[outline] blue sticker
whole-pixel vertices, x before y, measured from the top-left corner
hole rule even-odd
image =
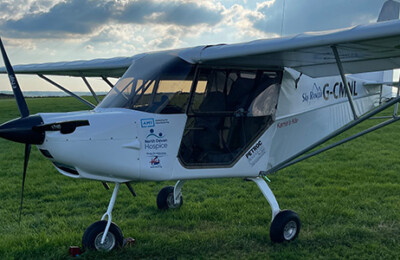
[[[142,128],[153,127],[155,126],[155,122],[153,118],[148,118],[144,119],[141,119],[141,126]]]

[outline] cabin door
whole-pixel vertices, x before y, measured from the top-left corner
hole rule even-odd
[[[225,166],[234,164],[274,121],[282,73],[273,71],[238,70],[214,69],[200,69],[195,90],[191,94],[188,112],[188,116],[178,156],[182,164],[186,167]]]

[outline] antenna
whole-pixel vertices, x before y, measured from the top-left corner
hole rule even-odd
[[[283,0],[283,7],[282,16],[281,27],[281,31],[280,36],[283,37],[284,26],[285,10],[285,4],[286,0]]]

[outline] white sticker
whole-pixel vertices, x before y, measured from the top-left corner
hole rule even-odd
[[[246,157],[248,160],[250,165],[253,166],[255,165],[266,152],[265,148],[260,140],[246,153]]]

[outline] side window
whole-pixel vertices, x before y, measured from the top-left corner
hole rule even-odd
[[[193,95],[193,99],[191,105],[191,110],[194,111],[199,110],[199,107],[203,100],[205,95],[207,81],[204,79],[199,79],[197,82],[195,91]]]
[[[179,158],[184,165],[190,166],[215,165],[232,165],[273,122],[277,104],[282,74],[281,72],[272,72],[248,70],[232,70],[202,69],[199,74],[195,92],[193,94],[188,112],[188,118],[181,144]]]
[[[151,101],[154,89],[155,84],[155,80],[148,80],[146,81],[142,80],[138,80],[134,83],[137,85],[136,89],[134,93],[133,94],[132,92],[133,98],[131,98],[131,102],[128,103],[129,107],[127,107],[132,109],[132,108],[136,110],[145,111],[147,110]]]
[[[174,80],[162,80],[158,82],[158,87],[153,102],[152,107],[149,112],[165,114],[185,113],[185,111],[190,92],[192,81],[190,80],[172,81]]]
[[[252,95],[251,102],[248,108],[248,112],[247,116],[251,117],[264,116],[275,116],[278,101],[280,85],[282,77],[282,75],[276,72],[272,72],[264,71],[261,75],[253,94]]]

